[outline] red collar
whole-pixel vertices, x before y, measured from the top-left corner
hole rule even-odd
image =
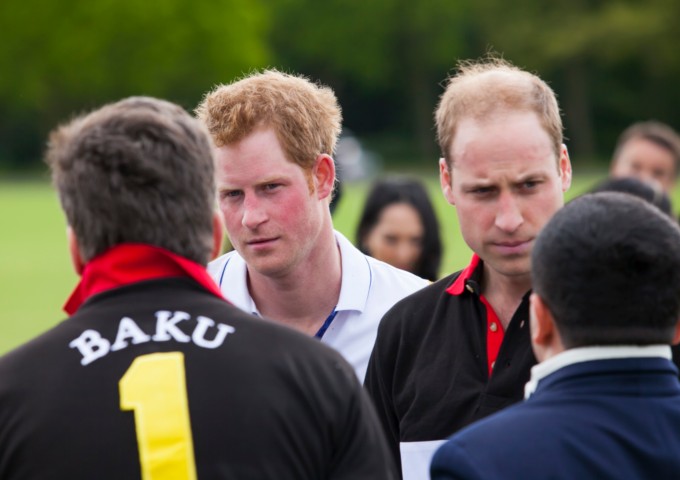
[[[472,258],[469,265],[464,269],[450,287],[447,288],[447,292],[452,295],[459,295],[463,293],[467,280],[470,279],[479,265],[480,259],[477,254],[473,254]]]
[[[89,297],[105,291],[145,280],[172,277],[189,277],[193,279],[214,295],[224,299],[219,289],[207,272],[205,267],[188,259],[161,248],[149,245],[128,243],[115,246],[102,254],[92,259],[84,268],[80,282],[71,295],[64,306],[64,310],[70,315],[76,312]]]

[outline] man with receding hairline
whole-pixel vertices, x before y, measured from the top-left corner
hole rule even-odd
[[[439,163],[441,186],[446,198],[456,209],[462,235],[474,254],[469,266],[402,300],[383,317],[364,383],[376,405],[396,459],[401,463],[404,478],[426,478],[432,452],[443,440],[461,427],[520,400],[524,383],[535,360],[530,347],[528,328],[528,296],[531,288],[530,255],[534,240],[545,223],[563,205],[563,194],[571,184],[571,165],[562,138],[562,124],[555,94],[540,78],[497,58],[460,64],[458,73],[450,79],[436,112],[437,133],[442,155]]]

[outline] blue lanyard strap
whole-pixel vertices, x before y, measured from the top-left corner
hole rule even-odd
[[[337,313],[337,312],[334,308],[330,315],[327,318],[323,324],[314,336],[315,336],[315,338],[321,339],[331,324],[335,317]]]

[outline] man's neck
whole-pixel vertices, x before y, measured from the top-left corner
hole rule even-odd
[[[342,278],[341,256],[332,229],[329,235],[325,235],[305,261],[286,274],[278,277],[267,277],[248,270],[248,288],[258,310],[263,317],[286,325],[313,336],[320,328],[336,306],[339,298]]]
[[[484,265],[484,275],[482,281],[482,293],[493,308],[501,323],[504,329],[506,329],[525,295],[531,288],[531,280],[529,274],[520,276],[509,276],[503,275]]]

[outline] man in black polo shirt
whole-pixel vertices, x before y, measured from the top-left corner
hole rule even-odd
[[[393,478],[391,464],[377,419],[351,367],[333,350],[292,330],[258,320],[228,304],[205,270],[205,264],[219,249],[222,223],[213,211],[215,197],[212,146],[206,129],[177,105],[150,98],[138,97],[111,104],[59,128],[50,137],[47,159],[68,223],[68,242],[75,269],[83,278],[64,308],[72,316],[53,329],[0,359],[0,479],[27,479],[320,479]]]
[[[562,124],[554,92],[540,79],[499,59],[461,63],[458,74],[451,78],[435,115],[442,156],[439,163],[441,186],[445,197],[457,210],[462,235],[474,254],[469,266],[398,302],[383,318],[364,382],[376,405],[394,455],[401,464],[404,478],[427,478],[432,452],[442,441],[461,427],[522,399],[523,389],[535,360],[530,345],[528,318],[528,294],[531,288],[530,255],[535,237],[554,212],[563,205],[563,194],[571,184],[571,167],[566,148],[562,143]],[[489,438],[489,448],[498,448]]]

